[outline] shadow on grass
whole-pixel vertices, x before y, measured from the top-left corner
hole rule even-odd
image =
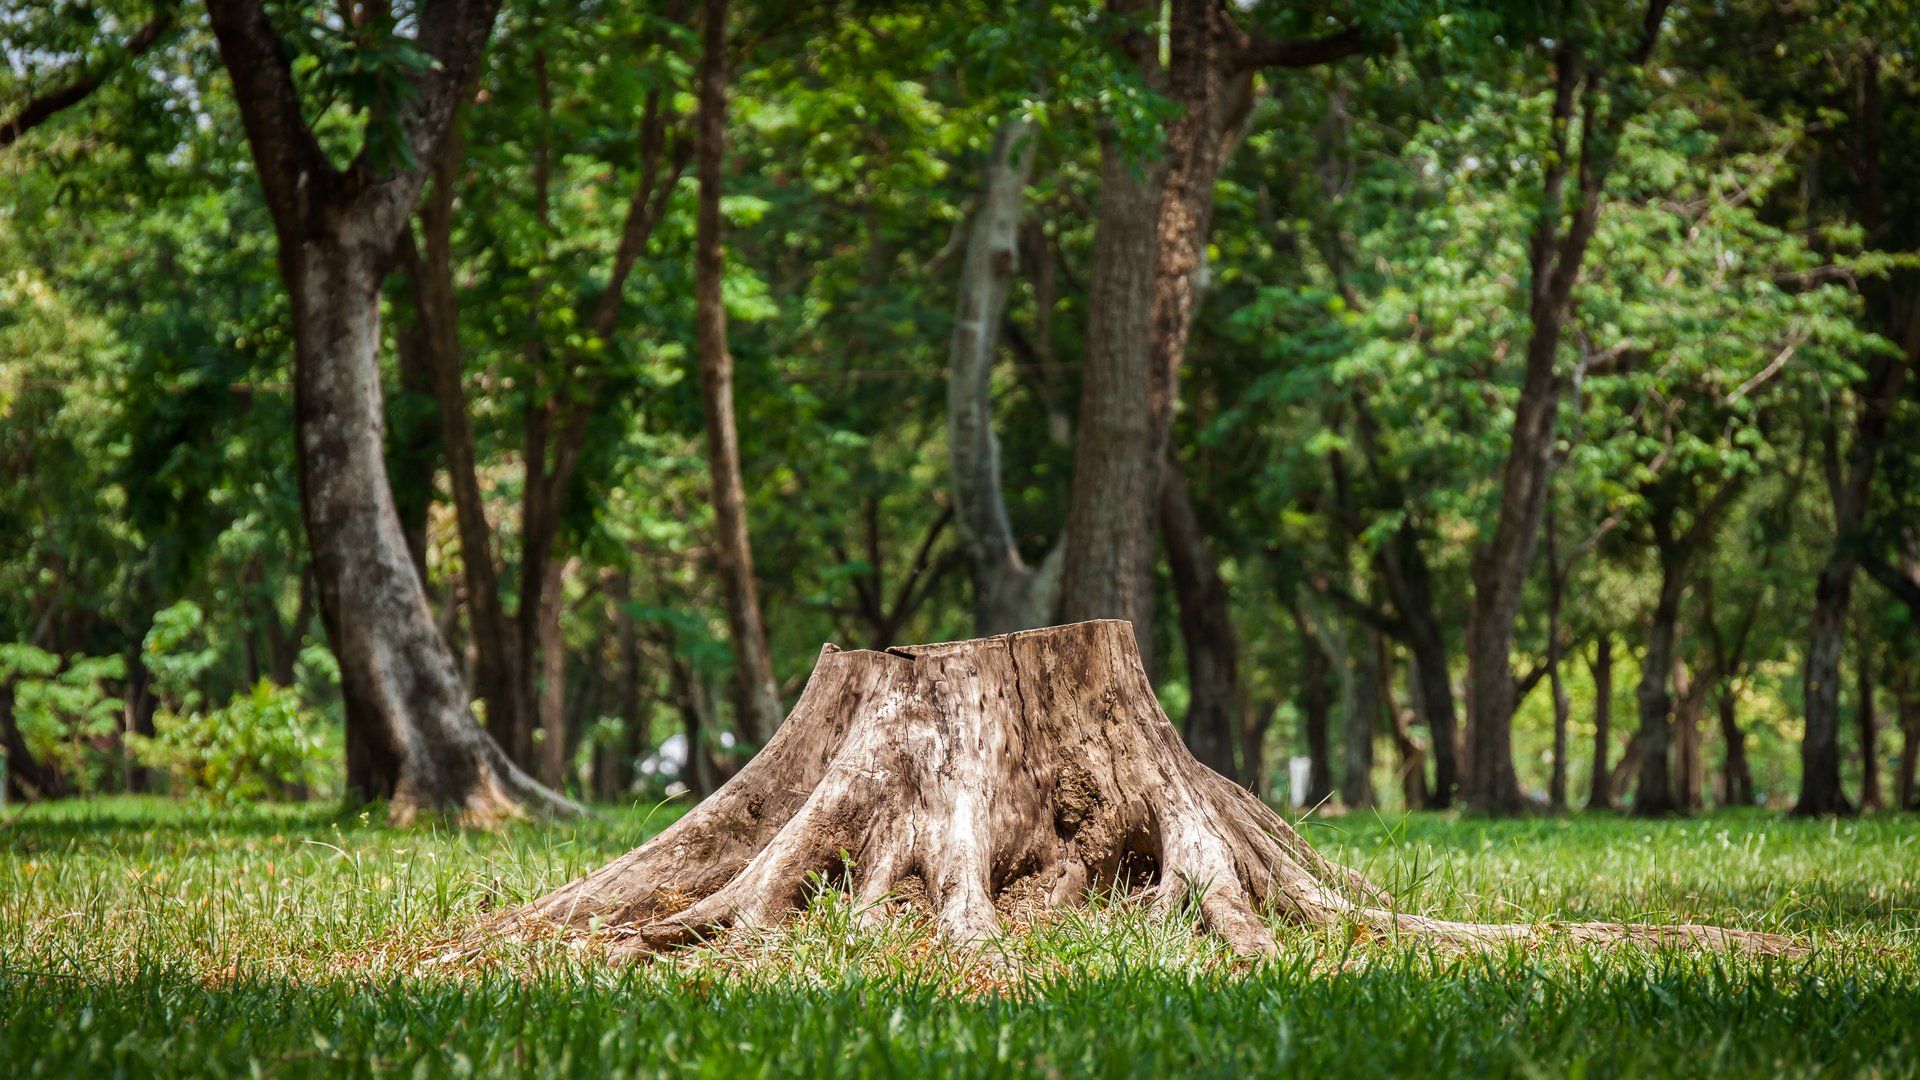
[[[800,981],[761,983],[642,968],[585,967],[537,975],[302,982],[236,980],[218,985],[168,970],[102,984],[0,973],[0,1059],[65,1076],[120,1071],[360,1075],[385,1072],[766,1075],[1016,1075],[1052,1072],[1112,1075],[1258,1075],[1278,1072],[1389,1075],[1565,1073],[1576,1068],[1603,1075],[1914,1073],[1920,996],[1911,977],[1828,973],[1803,965],[1722,966],[1647,958],[1636,964],[1540,964],[1509,956],[1447,963],[1415,958],[1330,974],[1287,960],[1239,977],[1136,971],[1052,982],[1007,996],[953,996],[904,978],[815,985]]]

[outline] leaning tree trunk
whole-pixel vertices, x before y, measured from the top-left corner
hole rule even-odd
[[[657,837],[570,885],[488,921],[482,934],[564,932],[593,936],[617,954],[642,954],[731,928],[768,926],[802,907],[816,887],[847,892],[875,919],[902,905],[921,910],[945,938],[969,945],[987,945],[1006,921],[1027,922],[1114,889],[1167,908],[1194,900],[1206,926],[1242,955],[1271,955],[1277,946],[1264,912],[1304,924],[1356,923],[1389,933],[1477,944],[1536,938],[1545,927],[1451,923],[1396,912],[1385,893],[1351,870],[1327,862],[1261,800],[1195,762],[1155,700],[1126,622],[1104,620],[953,643],[851,652],[827,645],[800,701],[771,743],[724,787]],[[1556,929],[1576,941],[1795,949],[1788,939],[1695,926],[1649,927],[1580,923]]]
[[[304,517],[321,610],[339,665],[348,729],[348,789],[357,798],[389,798],[395,820],[405,821],[421,810],[453,811],[472,821],[489,821],[516,814],[527,804],[560,809],[568,806],[514,767],[471,717],[466,689],[433,616],[401,528],[382,454],[383,409],[379,365],[379,260],[369,251],[320,236],[282,253],[293,301],[295,341],[295,425]]]
[[[1022,202],[1038,136],[1037,126],[1023,118],[1005,120],[997,131],[986,167],[980,206],[971,225],[956,300],[947,385],[948,437],[955,516],[971,572],[976,632],[992,634],[1046,624],[1058,595],[1060,563],[1052,557],[1038,570],[1027,565],[1019,550],[1003,497],[999,442],[994,432],[991,375],[1009,291],[1016,277]]]

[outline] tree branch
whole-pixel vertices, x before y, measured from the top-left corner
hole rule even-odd
[[[1227,56],[1228,65],[1236,73],[1267,67],[1295,68],[1325,65],[1369,50],[1363,28],[1356,24],[1332,34],[1314,38],[1269,38],[1251,35]]]
[[[117,54],[103,61],[65,85],[28,100],[10,117],[0,121],[0,150],[4,150],[26,133],[61,112],[78,104],[96,91],[123,64],[139,58],[156,45],[173,24],[175,0],[161,0],[153,17],[129,37]]]
[[[1875,552],[1863,551],[1859,556],[1860,565],[1893,596],[1907,606],[1916,619],[1920,619],[1920,581],[1911,576],[1911,571],[1895,566]]]

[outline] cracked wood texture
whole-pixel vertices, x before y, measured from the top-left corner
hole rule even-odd
[[[1099,620],[959,642],[852,652],[826,646],[802,698],[768,746],[719,791],[657,837],[578,881],[491,921],[487,933],[593,932],[619,952],[641,954],[739,927],[766,927],[799,909],[821,885],[850,893],[873,919],[903,905],[920,909],[948,939],[984,945],[1008,923],[1022,923],[1107,890],[1170,906],[1193,900],[1206,926],[1245,956],[1269,955],[1276,949],[1268,915],[1304,925],[1350,920],[1383,932],[1473,944],[1531,938],[1543,928],[1454,923],[1396,913],[1386,895],[1357,873],[1326,861],[1264,802],[1195,761],[1153,696],[1127,621]],[[1559,929],[1575,940],[1791,948],[1784,939],[1704,927],[1632,927],[1588,923]]]

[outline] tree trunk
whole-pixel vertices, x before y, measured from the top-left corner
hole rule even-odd
[[[1801,791],[1793,811],[1796,815],[1811,816],[1854,813],[1855,808],[1842,792],[1840,777],[1838,740],[1840,677],[1840,658],[1856,560],[1849,547],[1837,544],[1818,577],[1810,626],[1810,639],[1804,672],[1805,724],[1801,748]]]
[[[474,671],[474,690],[485,706],[486,729],[516,763],[532,768],[531,721],[523,721],[525,674],[516,624],[503,608],[492,533],[480,484],[463,374],[452,263],[453,191],[464,140],[454,133],[433,167],[432,185],[419,211],[421,237],[417,249],[410,234],[403,234],[400,250],[421,335],[421,346],[430,369],[461,552],[469,631],[478,662]],[[537,549],[545,538],[536,535],[528,540]]]
[[[1303,730],[1309,761],[1309,779],[1305,802],[1306,807],[1317,807],[1331,798],[1333,789],[1329,728],[1332,693],[1329,662],[1309,617],[1296,604],[1293,614],[1298,632],[1298,652],[1302,670],[1299,699]]]
[[[1906,686],[1897,697],[1901,714],[1903,737],[1898,777],[1896,782],[1897,808],[1906,811],[1920,810],[1920,791],[1916,784],[1917,765],[1920,765],[1920,693]]]
[[[359,799],[391,799],[392,816],[402,822],[423,810],[456,812],[473,821],[490,821],[517,813],[529,801],[555,810],[565,805],[527,778],[473,722],[452,654],[435,625],[393,501],[382,454],[383,415],[378,361],[379,277],[373,255],[329,237],[313,237],[282,250],[294,307],[296,432],[305,520],[321,610],[339,664],[348,724],[348,791]]]
[[[1361,642],[1358,648],[1342,649],[1349,673],[1343,682],[1346,691],[1343,712],[1343,753],[1341,799],[1348,809],[1372,808],[1377,800],[1372,781],[1374,735],[1380,712],[1380,673],[1378,669],[1377,631],[1362,626],[1359,630]]]
[[[1035,125],[1021,118],[1002,122],[988,157],[979,208],[970,227],[957,298],[949,353],[948,396],[948,438],[955,511],[972,578],[974,621],[979,634],[996,634],[1045,624],[1058,597],[1059,562],[1050,558],[1037,573],[1023,561],[1010,524],[1002,491],[999,443],[993,429],[991,378],[1008,293],[1018,270],[1020,212],[1038,135]]]
[[[537,717],[541,741],[537,758],[541,783],[562,791],[571,757],[571,741],[567,723],[565,686],[566,654],[560,619],[564,603],[566,577],[578,560],[549,559],[545,567],[545,581],[540,590],[531,640],[534,646],[526,659],[535,666],[533,716]]]
[[[1512,813],[1522,806],[1511,751],[1511,723],[1516,702],[1510,657],[1523,589],[1534,555],[1551,478],[1561,385],[1556,363],[1574,292],[1598,217],[1604,185],[1612,162],[1611,147],[1626,109],[1596,107],[1606,73],[1590,68],[1575,41],[1562,39],[1555,51],[1556,86],[1552,114],[1551,143],[1542,188],[1543,199],[1529,246],[1529,332],[1494,526],[1473,556],[1474,595],[1468,625],[1471,763],[1467,780],[1468,804],[1482,813]],[[1668,0],[1651,0],[1640,40],[1628,64],[1633,71],[1648,61],[1663,21]],[[1571,215],[1563,218],[1564,187],[1577,156]],[[1583,117],[1578,148],[1569,143],[1576,111]]]
[[[1611,634],[1602,633],[1598,640],[1590,669],[1594,685],[1594,743],[1592,771],[1587,808],[1591,810],[1611,809],[1614,805],[1609,758],[1610,752],[1613,682],[1612,671],[1613,655]]]
[[[1404,642],[1411,656],[1418,709],[1430,732],[1434,766],[1434,784],[1429,801],[1430,808],[1445,809],[1451,805],[1460,779],[1454,750],[1460,733],[1450,672],[1450,653],[1433,598],[1431,575],[1418,535],[1410,524],[1402,524],[1380,561],[1382,584],[1406,628]]]
[[[1425,768],[1425,749],[1413,736],[1411,728],[1411,709],[1402,709],[1393,692],[1393,661],[1386,635],[1375,635],[1377,650],[1377,669],[1381,674],[1382,702],[1389,722],[1388,733],[1394,743],[1397,756],[1396,777],[1401,786],[1404,808],[1409,810],[1428,805],[1431,797],[1427,787]],[[1410,683],[1417,683],[1417,677],[1410,674]]]
[[[724,260],[720,206],[725,150],[727,78],[727,0],[706,0],[699,85],[696,166],[699,185],[695,263],[696,325],[715,527],[715,562],[724,587],[735,662],[735,710],[743,733],[754,745],[765,745],[780,723],[780,708],[759,601],[749,533],[733,397],[733,365],[728,346],[723,294]]]
[[[1840,785],[1838,742],[1841,651],[1853,577],[1865,532],[1868,504],[1892,418],[1902,387],[1920,358],[1920,298],[1911,287],[1911,274],[1897,272],[1868,292],[1868,312],[1886,337],[1900,341],[1900,356],[1877,356],[1866,363],[1867,375],[1855,389],[1858,402],[1853,421],[1854,437],[1843,468],[1836,461],[1828,479],[1835,526],[1828,557],[1816,583],[1803,678],[1805,723],[1801,752],[1801,792],[1792,813],[1804,816],[1853,813]],[[1882,124],[1881,66],[1877,52],[1869,48],[1862,54],[1862,124],[1869,136],[1860,164],[1868,182],[1861,184],[1857,219],[1870,225],[1886,221],[1882,152],[1878,137]]]
[[[1563,679],[1561,633],[1563,592],[1567,570],[1558,557],[1557,520],[1550,496],[1545,523],[1546,560],[1548,577],[1547,671],[1552,699],[1553,718],[1551,771],[1549,785],[1549,803],[1554,812],[1563,811],[1567,808],[1567,758],[1570,703]]]
[[[0,679],[0,749],[4,749],[5,773],[0,780],[6,786],[5,795],[7,800],[24,802],[32,799],[55,798],[65,794],[65,786],[60,775],[37,760],[26,745],[15,719],[15,691],[11,680]]]
[[[398,391],[388,406],[394,421],[387,454],[387,468],[406,545],[424,589],[430,587],[427,563],[428,520],[434,498],[434,478],[441,455],[436,400],[434,393],[434,369],[425,338],[429,331],[417,309],[413,323],[400,327],[394,335],[399,384]]]
[[[1217,571],[1202,528],[1191,501],[1189,487],[1178,461],[1168,458],[1160,498],[1160,521],[1179,611],[1180,628],[1187,663],[1190,700],[1184,727],[1186,742],[1199,762],[1243,786],[1252,780],[1251,760],[1243,768],[1235,764],[1236,720],[1241,708],[1237,669],[1238,639],[1231,615],[1229,594]]]
[[[1750,765],[1747,758],[1744,732],[1738,722],[1736,692],[1730,681],[1723,681],[1717,697],[1718,722],[1724,745],[1721,796],[1723,804],[1729,806],[1751,806],[1754,802],[1754,791]]]
[[[347,790],[353,798],[390,798],[392,818],[405,822],[421,811],[452,812],[472,821],[493,821],[533,806],[551,810],[577,809],[521,773],[475,723],[451,650],[434,622],[407,547],[383,459],[384,410],[379,365],[380,278],[425,179],[418,166],[387,175],[365,158],[342,171],[330,162],[305,118],[284,43],[260,0],[210,0],[208,7],[223,62],[232,78],[257,176],[274,223],[293,322],[295,439],[304,516],[322,620],[339,663],[347,733]],[[497,8],[489,0],[431,5],[419,13],[416,39],[433,64],[423,65],[390,118],[406,133],[412,160],[433,160],[478,66]]]
[[[1357,873],[1327,862],[1263,802],[1194,761],[1156,702],[1125,622],[1107,620],[948,644],[843,652],[828,644],[801,699],[775,739],[719,792],[652,840],[568,886],[488,921],[481,935],[558,932],[595,937],[617,954],[640,955],[733,928],[769,927],[801,907],[817,887],[844,893],[873,919],[905,906],[927,915],[940,935],[966,946],[987,946],[1007,922],[1018,926],[1102,892],[1119,892],[1168,911],[1193,902],[1205,927],[1244,957],[1276,953],[1272,928],[1257,912],[1308,925],[1359,924],[1387,934],[1483,946],[1561,935],[1574,942],[1796,950],[1790,939],[1709,928],[1579,924],[1552,929],[1453,923],[1394,912],[1388,896]]]
[[[1661,542],[1661,577],[1657,602],[1650,620],[1637,697],[1639,709],[1639,778],[1632,809],[1637,816],[1669,815],[1680,809],[1671,784],[1669,753],[1671,744],[1673,703],[1670,683],[1675,660],[1680,605],[1685,586],[1682,561],[1673,543]]]
[[[1879,762],[1877,756],[1878,726],[1875,708],[1872,644],[1863,628],[1856,642],[1857,666],[1857,716],[1862,772],[1862,780],[1859,807],[1863,812],[1884,808],[1879,779]]]
[[[1706,772],[1702,722],[1707,686],[1706,680],[1695,680],[1684,662],[1676,662],[1673,678],[1676,699],[1675,716],[1676,741],[1673,768],[1676,787],[1675,801],[1678,808],[1688,813],[1703,809]]]
[[[1061,610],[1063,620],[1123,618],[1132,622],[1144,663],[1152,670],[1151,638],[1153,533],[1163,461],[1149,404],[1154,267],[1163,163],[1135,160],[1110,133],[1102,137],[1101,182],[1088,294],[1088,321],[1072,485],[1069,500]]]

